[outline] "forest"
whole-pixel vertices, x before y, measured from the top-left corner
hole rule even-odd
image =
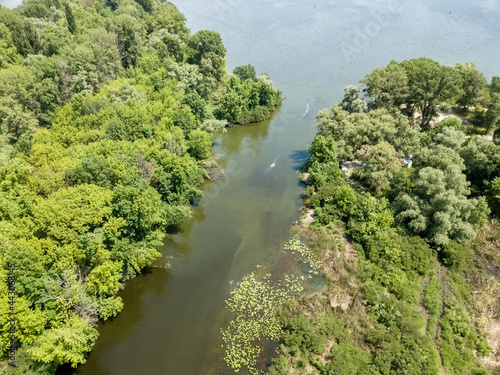
[[[193,202],[204,195],[199,186],[203,180],[215,178],[220,169],[212,155],[213,133],[224,132],[227,126],[263,121],[281,102],[281,93],[266,74],[257,75],[253,65],[239,66],[230,74],[226,67],[226,50],[219,33],[203,30],[191,34],[184,17],[173,4],[163,1],[139,0],[28,0],[14,10],[0,6],[0,338],[0,372],[19,374],[53,374],[60,365],[75,367],[84,363],[98,336],[96,323],[116,316],[124,306],[117,294],[125,281],[134,277],[161,257],[159,251],[168,228],[180,224],[191,216]],[[11,344],[11,327],[8,282],[12,268],[15,277],[16,367],[7,366]]]
[[[399,62],[392,61],[384,68],[377,68],[361,80],[362,88],[351,85],[345,88],[343,101],[319,112],[317,116],[318,133],[309,148],[309,157],[304,168],[305,196],[303,208],[314,211],[314,221],[305,236],[322,267],[327,286],[324,291],[289,302],[279,313],[283,330],[283,337],[269,374],[366,374],[377,375],[408,374],[497,374],[500,367],[497,355],[500,344],[492,335],[492,327],[497,326],[500,318],[498,269],[500,265],[500,226],[497,220],[500,207],[500,77],[494,77],[489,83],[471,62],[446,67],[426,57]]]

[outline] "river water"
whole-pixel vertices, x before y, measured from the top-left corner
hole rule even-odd
[[[127,283],[121,294],[126,306],[116,319],[99,325],[100,337],[86,364],[77,369],[78,374],[114,374],[118,375],[153,374],[174,375],[233,374],[220,359],[219,330],[226,322],[224,302],[233,286],[258,265],[272,266],[279,257],[290,226],[299,216],[301,187],[296,172],[306,155],[306,148],[315,135],[314,117],[318,110],[341,100],[344,86],[357,82],[376,67],[385,66],[390,61],[426,56],[445,64],[473,61],[488,79],[500,73],[500,6],[498,0],[386,0],[179,0],[176,4],[185,15],[193,32],[203,29],[215,30],[220,33],[227,49],[227,60],[230,71],[237,65],[252,63],[259,72],[267,72],[287,98],[271,120],[257,125],[235,127],[216,139],[215,154],[221,154],[221,162],[228,170],[225,180],[205,184],[206,196],[195,209],[194,217],[176,232],[168,236],[161,251],[164,256],[160,264],[170,260],[172,270],[155,269]]]

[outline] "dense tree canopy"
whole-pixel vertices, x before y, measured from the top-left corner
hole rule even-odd
[[[209,173],[204,166],[217,164],[211,158],[213,132],[224,131],[229,122],[249,123],[266,119],[280,102],[280,93],[265,74],[255,78],[255,68],[246,65],[247,81],[226,73],[225,58],[226,51],[219,33],[203,30],[191,36],[184,17],[173,4],[158,0],[112,0],[92,1],[27,0],[14,11],[0,6],[0,326],[0,356],[6,358],[10,344],[8,332],[7,275],[11,263],[16,265],[16,283],[18,373],[53,374],[58,366],[67,363],[74,367],[84,362],[97,337],[95,322],[116,316],[123,307],[122,299],[114,296],[124,281],[135,276],[160,257],[159,249],[168,226],[180,224],[191,215],[191,203],[204,195],[198,187]],[[231,105],[231,94],[235,95],[236,108]]]
[[[357,86],[347,86],[342,103],[320,111],[317,116],[318,133],[309,148],[309,156],[304,167],[305,192],[307,209],[315,212],[309,237],[317,253],[323,260],[323,273],[328,285],[316,295],[303,297],[283,308],[284,334],[270,372],[274,375],[306,372],[325,374],[489,374],[480,359],[491,351],[485,339],[487,332],[477,325],[477,314],[471,305],[470,274],[476,266],[476,255],[468,247],[480,228],[488,224],[490,211],[497,216],[500,208],[499,146],[486,137],[472,134],[488,128],[487,117],[496,121],[495,99],[497,79],[488,87],[483,75],[470,63],[447,67],[425,58],[399,62],[391,61],[386,68],[377,68],[363,79],[369,99],[368,112],[363,112],[367,104],[359,97]],[[439,122],[434,119],[439,110],[447,107],[472,118],[475,127],[454,114]]]
[[[459,105],[466,110],[480,100],[487,85],[485,77],[478,71],[473,63],[459,63],[454,67],[444,66],[428,58],[419,58],[401,62],[391,61],[386,68],[378,68],[364,78],[361,82],[366,85],[365,92],[373,100],[372,105],[376,108],[398,108],[412,119],[416,117],[419,121],[419,125],[424,129],[429,129],[431,121],[437,114],[439,106],[445,102]]]

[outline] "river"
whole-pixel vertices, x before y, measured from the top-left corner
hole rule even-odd
[[[194,218],[164,240],[162,265],[170,258],[171,270],[157,268],[127,283],[121,294],[126,308],[113,320],[99,325],[100,337],[86,364],[76,369],[78,374],[157,375],[233,374],[220,359],[219,330],[227,322],[223,304],[233,286],[259,264],[270,267],[278,259],[282,243],[287,239],[289,226],[299,217],[301,187],[296,172],[306,155],[306,148],[315,135],[314,117],[318,110],[341,100],[344,86],[357,82],[376,67],[385,66],[390,61],[426,56],[445,64],[473,61],[488,79],[500,73],[500,6],[498,0],[422,0],[331,0],[179,0],[176,4],[185,15],[193,32],[203,29],[215,30],[220,33],[228,51],[227,58],[229,70],[241,64],[253,64],[259,72],[267,72],[287,98],[271,120],[257,125],[235,127],[217,138],[214,153],[222,155],[221,162],[228,170],[225,180],[205,184],[206,196],[195,209]]]

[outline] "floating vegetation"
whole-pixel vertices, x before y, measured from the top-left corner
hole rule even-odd
[[[269,273],[259,280],[257,280],[254,272],[244,277],[244,278],[230,294],[230,298],[226,302],[227,308],[236,315],[227,328],[221,331],[221,336],[225,350],[224,360],[236,373],[245,366],[252,375],[260,373],[256,368],[257,358],[261,351],[259,341],[263,339],[276,340],[282,335],[282,328],[277,319],[277,312],[280,306],[291,299],[303,290],[302,282],[305,278],[287,274],[283,280],[278,282],[271,281]]]
[[[310,274],[318,275],[321,268],[321,262],[317,260],[313,257],[309,248],[301,241],[295,237],[290,240],[284,245],[284,249],[293,252],[298,252],[300,255],[299,261],[303,262],[310,268],[309,271]]]

